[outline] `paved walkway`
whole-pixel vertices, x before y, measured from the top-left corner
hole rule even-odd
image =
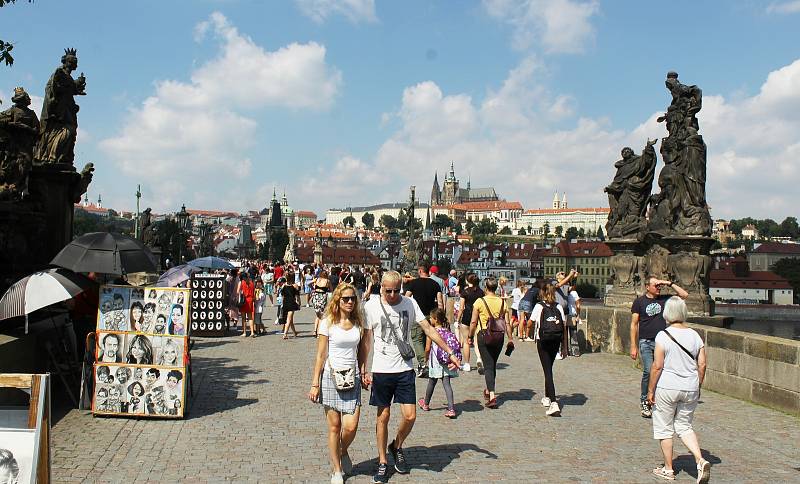
[[[193,353],[195,393],[187,419],[179,421],[96,418],[76,410],[66,415],[53,428],[53,475],[55,482],[77,481],[160,482],[251,481],[274,482],[329,482],[329,469],[322,409],[306,400],[316,339],[310,337],[312,312],[306,308],[299,313],[301,338],[282,342],[281,337],[198,339]],[[659,461],[658,445],[652,440],[651,423],[638,415],[639,374],[628,358],[597,353],[556,363],[556,387],[564,406],[562,418],[547,418],[539,402],[543,391],[543,379],[533,343],[520,343],[512,358],[503,358],[498,378],[499,410],[482,409],[483,378],[475,372],[460,375],[453,383],[459,417],[453,421],[443,417],[445,397],[441,387],[437,388],[431,412],[419,412],[416,427],[404,446],[413,471],[408,476],[392,475],[390,482],[649,482],[657,480],[648,473]],[[713,463],[712,479],[717,482],[800,482],[800,421],[794,417],[707,391],[696,414],[696,428],[707,459]],[[375,416],[365,392],[360,432],[351,450],[356,475],[347,482],[369,482],[376,464],[374,428]],[[694,480],[694,464],[684,446],[676,442],[678,482]],[[397,416],[393,416],[390,433],[396,429]],[[425,385],[419,384],[417,394],[421,395]]]

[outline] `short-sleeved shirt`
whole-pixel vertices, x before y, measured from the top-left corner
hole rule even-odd
[[[512,290],[512,302],[511,309],[515,310],[519,309],[519,303],[523,296],[523,293],[521,288],[517,287]]]
[[[665,303],[672,296],[668,295],[659,295],[654,298],[649,298],[645,294],[635,299],[631,307],[631,313],[639,314],[639,339],[646,339],[653,340],[659,332],[666,328],[666,323],[663,317],[663,311]]]
[[[439,284],[429,277],[422,277],[413,280],[406,284],[404,290],[412,292],[412,296],[419,306],[420,309],[425,316],[428,316],[433,309],[437,307],[437,296],[441,291]]]
[[[360,328],[354,325],[351,329],[347,330],[338,325],[332,325],[330,319],[326,318],[321,321],[319,328],[319,334],[324,335],[328,337],[328,359],[330,366],[336,369],[341,369],[350,368],[356,365],[357,360],[358,348],[361,336]]]
[[[698,367],[696,362],[662,331],[655,338],[656,345],[662,347],[665,352],[664,366],[656,388],[686,391],[699,391],[699,382]],[[697,332],[688,328],[669,327],[668,331],[674,338],[696,358],[704,344]]]
[[[401,301],[395,305],[391,305],[383,301],[381,297],[374,297],[369,299],[364,306],[367,328],[373,331],[373,350],[372,373],[399,373],[414,369],[413,360],[403,360],[394,341],[395,335],[410,343],[410,327],[426,318],[413,298],[401,296]],[[389,319],[385,318],[388,313]]]
[[[539,299],[539,289],[536,287],[531,287],[523,296],[519,304],[518,310],[525,312],[529,320],[531,320],[531,314],[534,307]]]

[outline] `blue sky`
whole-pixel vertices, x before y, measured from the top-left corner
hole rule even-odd
[[[143,184],[143,205],[162,213],[180,208],[247,210],[264,208],[274,188],[286,189],[291,206],[323,214],[326,208],[404,200],[411,183],[427,198],[435,169],[442,175],[452,161],[463,184],[469,176],[474,187],[493,185],[501,196],[533,209],[549,205],[554,190],[565,191],[572,206],[606,206],[602,190],[613,176],[613,165],[624,145],[640,151],[648,137],[665,136],[665,129],[654,120],[670,101],[663,82],[667,70],[677,70],[683,83],[700,85],[705,95],[699,123],[709,150],[708,195],[713,217],[796,217],[800,120],[800,1],[755,2],[624,2],[573,0],[494,0],[463,2],[301,0],[280,2],[224,0],[108,2],[104,1],[59,2],[43,0],[0,9],[0,39],[15,42],[16,62],[12,68],[1,67],[0,96],[7,106],[14,86],[24,85],[37,104],[65,46],[78,48],[80,67],[87,77],[87,96],[78,98],[80,132],[76,153],[79,165],[92,160],[98,169],[89,196],[117,209],[133,209],[137,182]]]

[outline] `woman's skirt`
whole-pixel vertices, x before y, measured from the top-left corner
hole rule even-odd
[[[328,302],[327,293],[323,292],[318,292],[314,291],[311,296],[311,305],[315,312],[318,317],[322,317]]]
[[[330,408],[345,414],[354,414],[357,407],[361,405],[361,382],[360,373],[357,372],[355,380],[355,386],[352,390],[344,391],[337,390],[331,374],[326,366],[323,371],[321,382],[320,403],[326,407]]]

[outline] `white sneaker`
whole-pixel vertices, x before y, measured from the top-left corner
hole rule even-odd
[[[549,407],[545,414],[548,416],[560,416],[561,412],[560,413],[560,408],[557,402],[552,402]]]
[[[551,404],[551,400],[547,397],[543,397],[541,400],[542,406],[545,407],[549,407]]]
[[[331,484],[343,484],[344,482],[343,474],[340,472],[334,472],[331,477]]]
[[[461,368],[462,371],[467,372],[471,371],[471,365],[468,363],[464,363]]]
[[[559,351],[556,356],[556,360],[562,360],[565,358],[561,355],[560,351]]]

